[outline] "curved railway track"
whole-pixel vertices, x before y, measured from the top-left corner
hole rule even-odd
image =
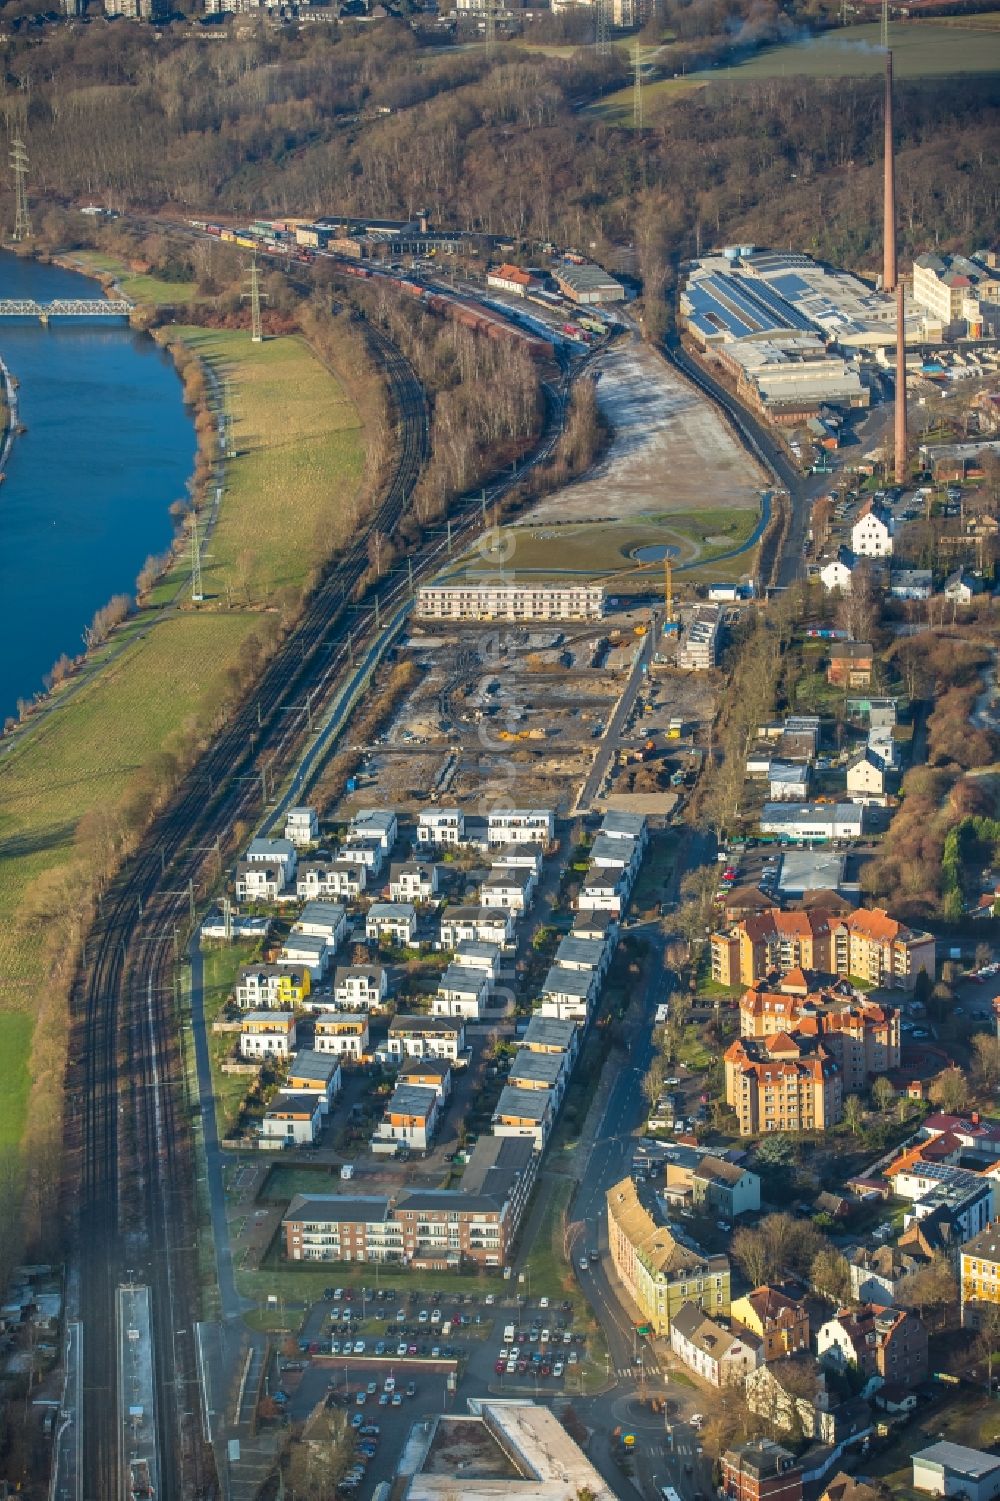
[[[368,589],[352,616],[351,599],[368,567],[366,531],[317,586],[297,626],[264,670],[254,693],[229,719],[155,820],[138,850],[106,892],[74,998],[67,1140],[79,1209],[81,1319],[85,1325],[82,1423],[84,1501],[111,1501],[121,1494],[123,1460],[116,1400],[115,1286],[129,1274],[152,1287],[161,1501],[213,1494],[214,1467],[202,1434],[193,1324],[198,1315],[198,1272],[192,1213],[193,1164],[174,985],[178,934],[188,924],[195,897],[218,873],[217,863],[237,821],[253,823],[262,811],[261,767],[268,765],[282,779],[294,763],[308,733],[303,695],[320,710],[351,661],[350,641],[376,623],[376,604],[387,613],[407,599],[409,578],[389,575]],[[396,467],[370,527],[392,535],[429,451],[425,394],[406,360],[384,336],[369,330],[389,383],[399,437]],[[565,389],[546,387],[547,417],[539,443],[520,471],[483,491],[487,504],[507,491],[526,469],[549,455],[563,426]],[[485,509],[479,496],[467,497],[452,511],[451,543],[463,543],[480,528]],[[447,545],[440,535],[426,534],[410,558],[413,580],[440,565]]]

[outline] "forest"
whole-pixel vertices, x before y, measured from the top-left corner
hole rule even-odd
[[[577,245],[601,260],[634,250],[643,279],[666,288],[679,261],[707,244],[739,238],[796,246],[859,270],[874,265],[881,179],[881,93],[877,80],[792,78],[716,84],[657,103],[642,132],[604,122],[584,107],[625,80],[625,55],[600,58],[592,49],[556,56],[506,45],[495,53],[425,46],[407,22],[391,18],[365,27],[352,23],[295,34],[261,28],[238,38],[106,23],[9,33],[2,46],[6,124],[26,114],[32,193],[54,220],[52,239],[73,237],[63,213],[91,201],[115,210],[163,209],[234,216],[355,212],[392,216],[424,209],[435,223],[508,234],[525,240]],[[992,166],[1000,151],[1000,98],[989,76],[900,83],[897,100],[898,181],[903,259],[926,248],[970,248],[997,238],[1000,186]],[[782,25],[777,11],[719,1],[703,24],[735,30]],[[693,26],[673,4],[682,37]]]

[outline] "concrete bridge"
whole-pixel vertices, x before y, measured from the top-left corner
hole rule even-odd
[[[112,300],[106,299],[63,299],[42,303],[29,299],[0,299],[0,319],[32,318],[46,324],[55,319],[127,318],[131,312],[133,305],[125,299]]]

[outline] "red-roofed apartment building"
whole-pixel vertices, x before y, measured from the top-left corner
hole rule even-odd
[[[878,1004],[841,983],[832,987],[811,989],[801,970],[794,970],[777,981],[753,983],[740,1000],[740,1024],[742,1037],[765,1038],[782,1031],[805,1037],[821,1037],[828,1051],[841,1065],[845,1094],[864,1089],[871,1078],[900,1067],[900,1033],[898,1012],[892,1007]]]
[[[765,1039],[741,1039],[732,1043],[724,1055],[727,1102],[736,1110],[741,1136],[769,1132],[821,1131],[836,1124],[842,1116],[843,1086],[841,1067],[819,1039],[779,1033]]]
[[[785,974],[794,969],[861,978],[871,985],[912,990],[921,971],[933,977],[935,970],[935,942],[931,934],[912,931],[880,909],[858,909],[841,918],[821,909],[789,911],[773,908],[734,925],[729,931],[711,936],[712,974],[717,983],[750,985],[775,973]]]

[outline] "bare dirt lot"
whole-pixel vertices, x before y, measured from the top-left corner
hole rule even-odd
[[[614,348],[600,361],[599,401],[615,429],[612,443],[602,462],[586,479],[542,500],[527,516],[528,522],[615,519],[687,510],[757,508],[765,477],[712,406],[648,347],[635,338]]]

